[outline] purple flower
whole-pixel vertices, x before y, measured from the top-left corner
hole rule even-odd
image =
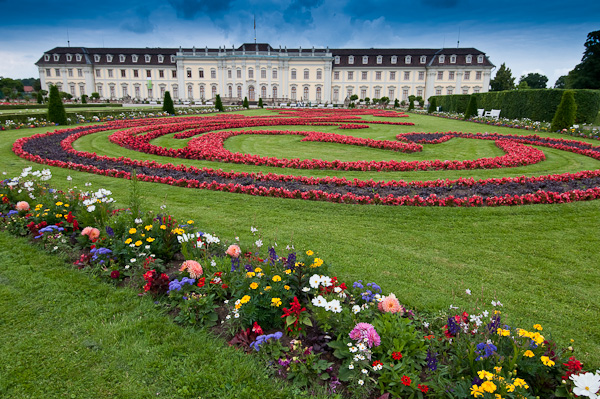
[[[296,253],[294,252],[289,254],[287,260],[286,265],[288,269],[293,270],[294,270],[296,261]]]
[[[114,230],[110,227],[108,225],[105,229],[108,236],[113,237],[114,235]]]
[[[239,257],[232,257],[231,260],[231,272],[234,272],[238,268],[240,264],[240,260]]]
[[[381,340],[373,325],[366,323],[358,323],[354,328],[349,334],[350,338],[356,341],[364,341],[370,348],[374,346],[380,346]]]
[[[455,317],[449,316],[448,319],[447,325],[448,331],[450,334],[455,335],[459,332],[460,328],[458,324],[456,322],[454,318]]]
[[[475,354],[476,352],[479,356],[474,360],[478,361],[484,358],[490,357],[496,350],[497,352],[497,347],[494,345],[490,343],[484,342],[477,344]]]
[[[426,360],[428,368],[432,371],[438,370],[437,369],[437,364],[438,362],[437,357],[437,353],[432,351],[430,348],[427,353]]]

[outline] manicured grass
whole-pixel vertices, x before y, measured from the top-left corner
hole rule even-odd
[[[112,287],[66,265],[61,259],[32,248],[26,240],[14,238],[4,232],[0,232],[0,376],[0,396],[4,398],[205,398],[251,398],[261,396],[272,398],[285,398],[298,396],[282,383],[268,377],[255,358],[223,344],[221,340],[201,330],[180,327],[158,311],[150,297],[140,297],[132,290]]]
[[[394,292],[403,303],[412,308],[427,310],[447,309],[450,304],[489,309],[492,298],[504,303],[503,314],[510,325],[530,328],[535,322],[543,325],[545,334],[552,331],[552,336],[567,347],[571,338],[575,340],[576,354],[590,366],[600,367],[600,333],[596,327],[600,316],[600,271],[597,265],[600,252],[597,223],[600,217],[600,201],[569,204],[490,208],[418,208],[348,205],[250,196],[188,189],[143,182],[140,186],[147,209],[156,209],[163,203],[167,204],[167,211],[181,218],[194,219],[197,225],[228,240],[238,235],[245,246],[257,239],[250,235],[250,225],[258,227],[264,241],[268,243],[275,239],[282,249],[291,239],[298,250],[313,249],[325,260],[333,263],[335,274],[348,283],[358,279],[378,282],[386,292]],[[322,176],[331,175],[381,180],[404,178],[411,180],[466,177],[480,178],[558,173],[600,168],[600,161],[570,153],[542,148],[548,158],[545,162],[520,168],[458,172],[379,173],[281,170],[220,163],[155,157],[114,146],[106,141],[106,134],[94,134],[77,141],[76,148],[113,156],[125,156],[181,164],[239,170]],[[419,131],[483,131],[516,134],[532,134],[527,131],[508,129],[412,114],[407,120],[418,124],[412,127],[373,126],[369,129],[349,131],[329,130],[364,137],[391,139],[400,132]],[[128,181],[51,168],[54,176],[51,184],[67,188],[66,176],[71,175],[76,186],[92,181],[92,188],[104,187],[112,190],[119,205],[126,205],[129,185]],[[304,156],[304,143],[286,143],[287,149],[276,152],[282,144],[267,137],[244,137],[240,140],[227,140],[226,147],[233,151],[241,150],[260,153],[267,151],[280,156],[286,151]],[[44,130],[33,129],[25,131],[6,131],[0,137],[0,168],[15,176],[28,163],[11,153],[10,146],[16,138]],[[453,139],[444,146],[431,146],[431,153],[443,159],[462,159],[490,155],[489,143],[470,140],[473,144],[461,154],[452,153],[463,140]],[[319,148],[318,143],[311,143],[311,156],[328,152]],[[359,157],[364,149],[352,148],[349,157]],[[154,141],[165,144],[176,140],[162,138]],[[475,294],[469,297],[463,293],[467,287]],[[569,138],[552,134],[539,134],[545,136]],[[599,145],[599,141],[583,140]],[[304,131],[308,127],[294,127]]]

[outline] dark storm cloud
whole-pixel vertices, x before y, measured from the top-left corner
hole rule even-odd
[[[205,14],[211,17],[214,16],[220,16],[224,14],[224,12],[228,11],[233,0],[168,0],[169,4],[174,8],[179,18],[188,19],[192,19],[201,14]]]
[[[134,16],[130,18],[125,19],[121,25],[121,28],[127,31],[140,34],[147,33],[154,31],[155,26],[150,20],[150,12],[147,8],[143,7],[139,7],[136,11]]]

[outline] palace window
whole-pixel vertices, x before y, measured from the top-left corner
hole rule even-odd
[[[335,56],[334,62],[335,64],[339,64],[340,62],[340,56]]]
[[[347,90],[347,97],[351,97],[353,93],[353,89],[352,87],[348,87]]]
[[[122,88],[122,97],[128,97],[128,89],[127,85],[123,85]],[[162,93],[161,97],[165,96],[164,95],[164,93]],[[162,88],[163,90],[165,89],[163,88]]]
[[[353,71],[348,71],[348,80],[353,80]]]
[[[97,69],[96,68],[95,73],[96,77],[100,78],[101,76],[101,70]]]
[[[83,85],[79,85],[80,96],[86,95],[85,94],[85,86]]]
[[[443,78],[444,72],[442,71],[438,71],[437,76],[437,80],[443,80]]]
[[[412,60],[412,57],[410,55],[406,55],[408,56],[405,56],[405,64],[411,64]]]
[[[354,56],[352,55],[351,54],[348,58],[348,63],[350,64],[354,64]]]
[[[478,63],[483,63],[484,59],[484,56],[482,55],[478,55],[477,60]]]
[[[177,78],[177,70],[172,70],[172,78]]]
[[[292,80],[296,79],[296,69],[292,69],[291,72],[291,79],[294,79]]]
[[[277,86],[273,86],[272,91],[273,98],[277,98],[278,92]]]
[[[277,79],[277,69],[273,69],[272,72],[272,77],[273,79]]]
[[[51,60],[50,59],[50,55],[46,54],[44,56],[44,60],[47,61]]]
[[[425,72],[423,71],[419,71],[418,78],[418,80],[424,80],[425,74]]]
[[[135,54],[131,56],[132,58],[132,62],[137,63],[138,61],[138,55],[135,55]]]
[[[146,70],[146,76],[147,78],[151,78],[152,76],[151,70]]]
[[[480,92],[480,88],[478,87],[474,87],[474,93],[479,93]]]
[[[482,76],[482,72],[480,71],[476,71],[476,75],[475,79],[477,80],[481,80]]]
[[[211,79],[216,79],[216,69],[211,69]]]
[[[455,78],[455,72],[453,71],[449,71],[449,80],[454,80]]]
[[[159,63],[163,63],[164,59],[164,56],[162,55],[158,55],[158,61]]]
[[[113,85],[111,85],[109,86],[110,98],[114,98],[116,97],[115,90],[115,86]]]
[[[393,99],[395,98],[394,93],[395,95],[395,90],[393,88],[389,88],[388,91],[388,97],[389,99]]]
[[[304,78],[305,80],[309,80],[309,69],[304,69]]]
[[[203,99],[205,98],[205,89],[203,85],[201,85],[200,88],[200,98]]]
[[[395,71],[391,71],[390,74],[390,80],[394,80],[396,79],[395,75],[396,77],[396,73]]]
[[[191,69],[187,69],[186,72],[187,79],[188,78],[192,78],[192,73]]]
[[[134,78],[138,78],[139,76],[139,72],[136,68],[134,71],[133,69],[133,76]]]
[[[100,62],[100,55],[94,55],[94,61],[96,62]]]
[[[420,58],[420,62],[421,64],[425,64],[427,59],[427,57],[425,56],[421,56]]]
[[[59,57],[60,57],[58,54],[54,54],[54,61],[59,61]]]
[[[266,79],[267,73],[266,74],[266,69],[262,68],[264,69],[261,69],[261,79]]]
[[[361,76],[362,74],[362,80],[367,80],[368,78],[368,72],[366,71],[362,71]]]
[[[337,102],[338,100],[339,102],[339,88],[334,88],[333,91],[333,101]]]
[[[51,76],[51,70],[50,68],[46,68],[46,76],[49,77]],[[98,70],[97,72],[99,72]]]
[[[119,60],[121,63],[125,62],[125,55],[121,55],[123,54],[119,55]]]
[[[410,80],[410,73],[409,71],[405,71],[404,74],[404,80]]]
[[[173,96],[174,98],[178,98],[179,97],[178,94],[178,86],[174,85],[173,88]]]
[[[470,71],[465,71],[464,75],[464,79],[466,80],[470,80]]]
[[[417,97],[422,97],[423,95],[423,89],[417,89]]]
[[[391,59],[391,63],[393,64],[397,64],[397,56],[392,56]]]
[[[444,63],[445,61],[445,55],[439,55],[439,63]]]
[[[171,55],[170,58],[171,63],[175,63],[176,62],[175,60],[175,56],[173,55]]]
[[[78,67],[77,72],[78,77],[83,77],[83,71],[80,67],[79,69]]]
[[[159,78],[164,78],[164,70],[159,70]]]
[[[193,87],[192,85],[188,85],[187,90],[187,95],[188,99],[193,99]]]
[[[334,74],[334,80],[339,80],[340,78],[340,73],[339,71],[335,71]]]
[[[67,54],[67,60],[68,62],[72,61],[72,56],[71,54]]]
[[[316,73],[316,78],[317,80],[321,80],[322,78],[322,70],[320,69],[318,69]]]
[[[126,78],[126,71],[125,69],[122,69],[120,70],[121,78]]]
[[[456,64],[456,55],[451,55],[450,58],[450,63],[454,64],[455,62]]]
[[[303,96],[303,100],[306,101],[310,100],[309,99],[309,89],[308,87],[304,87],[303,92],[304,92]]]
[[[469,89],[468,87],[464,87],[462,91],[464,95],[465,94],[469,94]]]
[[[204,78],[204,73],[203,69],[200,69],[198,70],[199,74],[199,78]]]
[[[249,79],[253,79],[254,77],[254,72],[252,68],[249,68],[248,71],[248,77]]]
[[[291,98],[292,100],[296,100],[297,94],[297,92],[296,87],[292,87],[291,90]]]
[[[232,79],[232,70],[230,69],[227,70],[228,78],[228,79]]]
[[[472,55],[467,55],[466,58],[466,63],[472,63]]]
[[[447,88],[447,95],[453,95],[453,89],[451,88]]]
[[[362,88],[361,89],[361,93],[360,95],[361,99],[365,99],[367,95],[366,94],[366,89]]]
[[[375,88],[374,93],[374,97],[376,98],[380,98],[381,93],[381,89],[379,88]]]
[[[95,90],[99,93],[100,97],[103,97],[103,86],[100,84],[97,85],[97,90]]]
[[[242,86],[238,86],[237,89],[237,96],[240,100],[242,97]]]
[[[266,98],[267,96],[267,91],[266,86],[262,86],[261,89],[261,98]]]
[[[148,63],[151,61],[151,56],[149,55],[145,55],[145,62]]]
[[[113,58],[113,56],[109,54],[110,55],[105,56],[107,57],[107,62],[112,62]]]
[[[229,97],[233,97],[233,89],[231,85],[229,85],[228,88],[228,95]]]
[[[75,89],[75,85],[70,85],[70,93],[73,97],[74,96],[76,95]]]
[[[368,64],[368,58],[370,57],[366,56],[363,56],[362,59],[362,63],[364,64]]]
[[[134,86],[134,90],[135,96],[136,98],[140,98],[140,87],[141,86],[138,85]]]
[[[69,68],[67,72],[68,72],[68,77],[73,77],[73,69]]]
[[[236,75],[238,79],[241,79],[242,77],[242,73],[241,69],[238,68],[236,71]]]
[[[321,100],[322,94],[322,90],[321,87],[317,87],[316,90],[316,99],[319,103]]]
[[[82,58],[81,54],[77,54],[76,56],[76,60],[77,62],[81,62]]]
[[[408,95],[409,91],[408,89],[403,89],[402,94],[402,100],[406,101],[408,99]]]
[[[435,91],[436,95],[439,95],[437,96],[441,95],[442,89],[440,88],[436,88]]]
[[[381,71],[377,71],[375,74],[375,80],[381,80],[382,76],[382,75]]]
[[[377,56],[376,62],[378,63],[376,64],[382,64],[382,58],[384,57],[380,56]]]
[[[113,71],[112,69],[108,69],[107,71],[108,75],[108,78],[112,78],[113,76]]]

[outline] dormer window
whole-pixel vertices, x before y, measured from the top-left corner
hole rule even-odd
[[[94,55],[94,61],[96,62],[100,62],[100,55]]]
[[[427,57],[425,56],[421,56],[420,58],[420,62],[421,64],[425,64],[427,59]]]
[[[125,55],[121,55],[123,54],[119,55],[119,60],[121,63],[125,62]]]
[[[362,63],[364,64],[368,64],[368,56],[363,56],[362,59]]]
[[[352,55],[351,54],[348,58],[348,63],[350,64],[354,64],[354,56]]]
[[[110,55],[105,56],[107,57],[107,62],[112,62],[113,56],[109,54]]]
[[[382,61],[383,57],[381,56],[377,56],[377,64],[382,64]]]
[[[170,56],[171,63],[175,63],[175,56],[173,55]]]
[[[72,55],[70,54],[68,54],[66,55],[67,59],[68,62],[72,61]]]
[[[49,61],[50,59],[50,55],[46,54],[44,56],[44,61]]]
[[[440,55],[439,58],[439,63],[444,63],[445,61],[445,55]]]
[[[393,64],[397,64],[397,56],[392,56],[391,59],[391,63]]]
[[[81,62],[82,58],[81,54],[77,54],[76,56],[76,60],[77,62]]]
[[[148,63],[151,61],[151,56],[149,55],[145,55],[145,62]]]
[[[54,61],[59,61],[59,56],[58,54],[54,54],[54,58],[53,56]]]
[[[484,59],[484,56],[482,55],[478,55],[477,60],[478,63],[483,63]]]
[[[466,63],[472,63],[472,55],[467,55],[466,58]]]
[[[163,63],[164,59],[164,56],[162,55],[158,55],[158,61],[159,63]]]
[[[134,55],[136,54],[132,55],[132,62],[137,63],[138,61],[138,55]]]
[[[455,62],[456,64],[456,55],[451,55],[450,58],[450,63],[454,64]]]
[[[405,64],[411,64],[412,60],[412,57],[410,55],[406,55],[408,56],[405,56]]]
[[[335,56],[334,62],[335,64],[339,64],[340,62],[340,56]]]

